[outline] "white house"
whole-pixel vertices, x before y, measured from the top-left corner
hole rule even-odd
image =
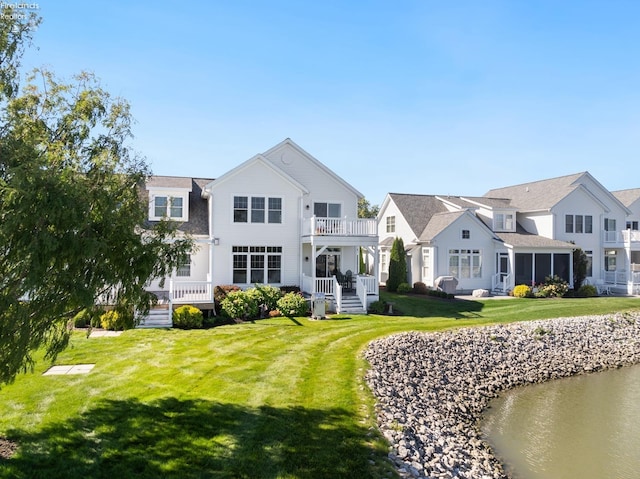
[[[409,255],[409,282],[421,281],[432,287],[438,276],[456,276],[459,290],[488,289],[498,293],[508,291],[518,284],[542,283],[546,276],[555,274],[572,283],[573,271],[572,252],[576,245],[585,251],[589,259],[588,282],[608,284],[610,289],[630,293],[636,290],[640,282],[634,272],[639,262],[640,238],[633,231],[634,212],[623,202],[629,200],[629,205],[639,209],[638,190],[624,190],[625,200],[618,199],[587,172],[491,190],[481,197],[387,194],[378,216],[380,231],[380,279],[385,282],[388,269],[388,252],[395,237],[402,237]]]
[[[231,284],[246,288],[259,284],[279,286],[298,286],[306,294],[324,293],[338,312],[365,312],[368,304],[378,299],[377,270],[375,275],[358,274],[360,247],[367,254],[377,256],[378,237],[376,219],[357,219],[357,204],[362,194],[291,140],[287,139],[265,152],[256,155],[216,179],[168,177],[152,177],[146,186],[149,197],[149,221],[156,221],[165,216],[180,222],[180,229],[192,235],[197,246],[188,263],[177,270],[161,289],[157,280],[148,288],[172,304],[199,303],[212,305],[214,286]]]

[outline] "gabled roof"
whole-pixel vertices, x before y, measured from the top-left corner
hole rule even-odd
[[[635,202],[640,199],[640,188],[635,188],[631,189],[613,191],[612,193],[618,200],[628,208]]]
[[[549,210],[564,198],[570,193],[580,187],[578,180],[585,175],[588,175],[587,171],[575,174],[506,187],[494,189],[487,192],[483,197],[490,198],[501,198],[510,200],[510,204],[522,211],[542,211]]]
[[[482,206],[493,209],[503,209],[514,208],[510,199],[506,198],[479,197],[463,196],[461,199],[466,201],[469,204],[476,206]]]
[[[287,138],[262,154],[268,159],[277,151],[285,146],[292,148],[330,176],[336,181],[352,192],[358,198],[364,198],[364,195],[325,165],[302,148],[289,138]]]
[[[442,202],[434,195],[417,195],[409,194],[389,193],[389,197],[395,204],[409,225],[416,237],[419,237],[424,230],[431,218],[438,213],[443,213],[448,211]]]
[[[205,186],[202,193],[205,198],[215,189],[227,181],[251,166],[258,163],[263,165],[304,193],[309,193],[308,189],[284,171],[276,166],[273,162],[269,161],[264,155],[258,154],[234,168],[230,170],[215,180]]]
[[[420,242],[430,241],[452,224],[459,218],[468,213],[461,209],[460,211],[437,213],[433,215],[419,237]]]

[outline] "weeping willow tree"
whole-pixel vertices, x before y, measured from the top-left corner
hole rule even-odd
[[[59,81],[51,71],[37,70],[31,74],[23,86],[20,81],[20,58],[39,22],[39,18],[4,15],[0,17],[0,384],[13,380],[17,374],[33,366],[32,352],[44,347],[49,358],[53,358],[67,345],[69,334],[67,323],[70,316],[104,298],[118,310],[147,312],[153,299],[143,288],[149,280],[167,275],[184,260],[194,243],[188,238],[177,238],[176,224],[163,220],[152,228],[144,228],[149,205],[139,192],[150,172],[144,159],[133,153],[129,146],[132,120],[128,103],[105,92],[93,75],[82,73],[69,82]]]

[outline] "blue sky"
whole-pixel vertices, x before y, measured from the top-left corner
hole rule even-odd
[[[640,187],[640,27],[640,1],[541,0],[289,1],[206,1],[42,0],[38,3],[43,22],[34,38],[39,50],[30,50],[24,66],[46,65],[65,78],[84,69],[95,73],[108,91],[129,100],[135,120],[133,147],[148,159],[155,174],[215,177],[289,137],[361,191],[372,204],[379,204],[387,192],[482,195],[489,189],[588,170],[609,190]]]

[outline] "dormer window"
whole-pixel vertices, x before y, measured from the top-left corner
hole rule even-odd
[[[149,214],[149,219],[152,221],[157,221],[164,218],[179,221],[188,221],[188,204],[186,198],[183,196],[173,196],[170,194],[157,193],[152,195],[150,203]]]
[[[494,216],[494,231],[514,231],[514,215],[510,213],[496,213]]]
[[[179,197],[159,196],[154,197],[154,216],[157,218],[167,217],[171,219],[183,219],[183,198]]]

